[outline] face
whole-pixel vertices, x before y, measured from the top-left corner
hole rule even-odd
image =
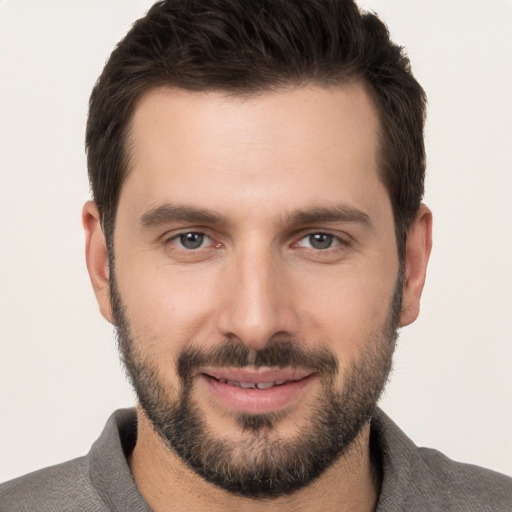
[[[371,416],[389,371],[400,310],[402,287],[390,200],[377,172],[378,119],[368,94],[360,84],[327,89],[310,86],[240,99],[217,93],[195,93],[165,89],[151,91],[140,102],[132,120],[130,144],[130,172],[120,194],[110,269],[109,291],[123,355],[144,412],[168,447],[204,478],[230,491],[248,496],[270,497],[290,492],[310,482],[345,453]],[[103,313],[111,320],[108,296],[96,288]]]

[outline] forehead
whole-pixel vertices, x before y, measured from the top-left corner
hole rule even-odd
[[[212,208],[228,210],[237,206],[264,204],[291,210],[329,204],[366,202],[371,192],[385,193],[378,177],[377,157],[379,122],[372,101],[364,86],[357,82],[329,88],[311,86],[277,91],[244,97],[236,97],[217,92],[194,92],[165,88],[151,90],[140,101],[131,120],[129,143],[129,174],[121,193],[120,206],[124,198],[129,198],[135,208],[145,208],[167,202]]]

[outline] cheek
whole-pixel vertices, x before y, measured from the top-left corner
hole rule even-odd
[[[126,261],[116,266],[119,291],[126,309],[126,314],[130,322],[133,334],[146,340],[155,339],[153,350],[161,352],[170,350],[179,351],[192,340],[200,340],[208,337],[207,321],[211,318],[215,303],[215,279],[211,272],[205,272],[197,269],[193,272],[180,270],[168,264],[159,265],[143,264]],[[136,272],[128,271],[137,268]]]
[[[302,279],[294,294],[297,298],[301,296],[300,307],[305,339],[311,338],[332,347],[336,351],[341,363],[353,359],[372,335],[386,324],[389,315],[398,267],[395,271],[388,269],[386,273],[368,267],[351,267],[338,270],[322,277],[318,275],[311,279]]]

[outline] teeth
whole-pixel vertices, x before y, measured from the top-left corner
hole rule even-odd
[[[258,385],[254,383],[249,383],[241,382],[237,384],[244,389],[249,389],[254,388]]]
[[[273,382],[264,383],[266,382],[261,382],[256,384],[257,389],[268,389],[275,386],[277,384]]]
[[[218,379],[220,383],[226,384],[237,387],[240,387],[244,389],[269,389],[273,387],[282,385],[289,381],[283,380],[272,382],[241,382],[223,379]]]

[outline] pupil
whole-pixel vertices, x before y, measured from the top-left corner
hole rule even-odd
[[[328,234],[322,233],[318,233],[316,234],[310,235],[310,242],[312,247],[316,249],[325,249],[330,247],[332,243],[333,236]]]
[[[204,236],[200,234],[196,233],[187,233],[180,236],[180,241],[183,246],[188,249],[195,249],[201,246],[204,240]]]

